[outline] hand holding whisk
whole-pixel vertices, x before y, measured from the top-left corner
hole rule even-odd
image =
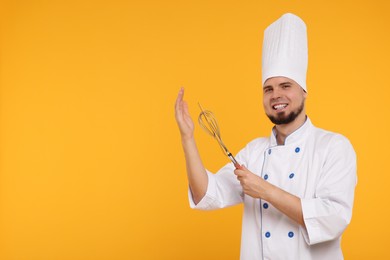
[[[229,151],[222,141],[218,124],[216,119],[214,115],[211,111],[207,110],[204,110],[200,104],[199,102],[198,104],[201,110],[201,113],[199,114],[198,121],[203,130],[210,135],[216,139],[221,148],[221,149],[225,155],[227,155],[232,162],[236,168],[240,168],[240,165]]]

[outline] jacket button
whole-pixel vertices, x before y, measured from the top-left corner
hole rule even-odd
[[[264,203],[263,206],[264,209],[267,209],[269,207],[268,203]]]
[[[290,231],[288,234],[288,235],[290,238],[294,237],[294,232]]]
[[[300,152],[300,148],[298,146],[296,149],[295,147],[295,152],[298,153]]]
[[[269,176],[267,175],[269,174],[265,174],[264,176],[264,180],[267,180]]]
[[[272,152],[270,148],[268,151],[268,154],[272,154],[270,153]]]
[[[290,180],[291,179],[293,178],[295,174],[293,173],[292,172],[289,176]]]
[[[266,238],[269,238],[271,236],[270,232],[266,232],[265,235]]]

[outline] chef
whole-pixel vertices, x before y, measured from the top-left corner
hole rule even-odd
[[[341,248],[341,236],[351,219],[356,181],[356,156],[352,146],[345,136],[315,127],[306,113],[305,102],[308,92],[306,84],[308,57],[306,25],[298,16],[289,13],[284,15],[269,26],[264,33],[262,63],[263,105],[266,114],[274,125],[269,137],[256,139],[247,144],[235,157],[241,165],[235,167],[231,162],[214,174],[205,169],[195,143],[194,134],[194,125],[188,110],[188,105],[183,99],[184,89],[180,89],[175,106],[175,116],[180,130],[188,177],[190,206],[195,209],[208,210],[223,208],[243,203],[244,207],[242,227],[241,260],[278,259],[297,259],[332,260],[343,259]]]

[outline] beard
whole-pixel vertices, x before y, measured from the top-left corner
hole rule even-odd
[[[271,122],[275,124],[276,125],[288,124],[294,121],[302,112],[304,108],[304,101],[302,101],[302,104],[295,110],[287,114],[284,112],[277,114],[277,116],[273,116],[268,114],[267,115]]]

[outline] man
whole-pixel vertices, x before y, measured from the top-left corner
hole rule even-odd
[[[194,125],[183,97],[185,89],[181,89],[176,101],[175,114],[180,131],[185,157],[190,190],[189,195],[191,207],[198,209],[216,209],[244,203],[241,250],[241,260],[268,259],[325,259],[330,260],[343,259],[340,243],[342,234],[351,219],[356,179],[356,155],[349,141],[340,134],[332,133],[315,127],[306,115],[305,102],[307,95],[306,79],[307,63],[307,45],[306,26],[300,18],[292,14],[285,14],[266,29],[264,35],[262,64],[263,102],[265,113],[275,125],[269,138],[260,138],[253,140],[235,156],[241,166],[234,166],[231,162],[219,170],[215,175],[204,168],[194,140]]]

